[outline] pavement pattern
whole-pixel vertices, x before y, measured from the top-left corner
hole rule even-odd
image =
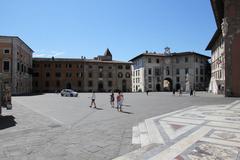
[[[142,148],[119,157],[113,160],[191,160],[240,160],[240,101],[239,100],[227,105],[216,105],[194,106],[167,114],[147,119],[136,126],[133,127],[132,144],[141,144]]]

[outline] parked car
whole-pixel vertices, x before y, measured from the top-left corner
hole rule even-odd
[[[77,97],[78,95],[78,93],[70,89],[64,89],[60,92],[61,96],[72,97]]]

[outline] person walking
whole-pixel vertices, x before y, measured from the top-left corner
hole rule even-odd
[[[114,107],[114,100],[115,100],[114,96],[114,92],[112,92],[112,94],[110,96],[110,103],[112,107],[113,109]]]
[[[92,92],[91,103],[90,108],[91,108],[93,104],[95,109],[96,107],[95,99],[96,99],[95,91]]]
[[[122,112],[122,107],[124,98],[120,91],[119,90],[117,97],[117,110],[120,112]]]
[[[190,96],[193,96],[193,89],[191,89],[190,92]]]
[[[173,89],[173,94],[175,97],[175,89]]]

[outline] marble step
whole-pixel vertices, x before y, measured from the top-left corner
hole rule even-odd
[[[138,128],[139,126],[140,135],[140,139],[141,147],[143,147],[149,145],[150,143],[148,132],[145,122],[141,122],[143,123],[139,123]]]
[[[164,144],[164,141],[158,129],[153,120],[154,119],[149,118],[151,119],[146,119],[145,122],[148,133],[150,143]]]
[[[133,151],[121,156],[114,159],[112,160],[144,160],[146,159],[146,155],[145,154],[150,151],[159,146],[158,144],[151,144],[149,145],[148,145]],[[154,152],[150,157],[155,156]],[[150,156],[148,155],[147,155],[148,157]]]
[[[132,129],[132,144],[140,144],[141,143],[140,138],[140,131],[138,126],[134,126]]]

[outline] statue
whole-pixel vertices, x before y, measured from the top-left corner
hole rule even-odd
[[[221,26],[222,32],[222,34],[224,38],[226,37],[228,30],[228,25],[227,20],[228,19],[224,18],[223,17]]]

